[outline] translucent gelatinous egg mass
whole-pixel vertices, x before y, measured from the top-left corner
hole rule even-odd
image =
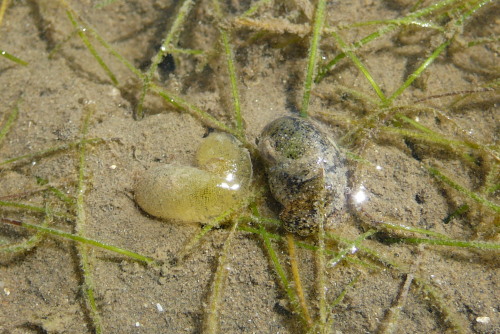
[[[222,133],[213,133],[204,139],[198,150],[196,155],[198,167],[167,164],[148,171],[136,182],[135,197],[137,203],[147,213],[160,218],[189,222],[201,222],[210,220],[239,205],[246,195],[252,178],[252,166],[249,153],[236,138],[228,134]]]

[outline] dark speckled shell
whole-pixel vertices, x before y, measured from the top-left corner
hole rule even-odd
[[[259,143],[259,149],[267,171],[269,185],[274,198],[284,206],[279,216],[288,231],[302,235],[308,235],[317,230],[319,224],[322,220],[327,228],[333,225],[335,215],[345,208],[345,192],[347,185],[347,171],[344,156],[328,133],[327,129],[317,122],[298,117],[285,116],[274,120],[265,127],[261,135]]]

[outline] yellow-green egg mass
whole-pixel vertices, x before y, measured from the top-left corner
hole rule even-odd
[[[185,166],[168,164],[149,170],[138,180],[135,190],[135,199],[139,206],[147,213],[160,218],[189,222],[203,222],[217,217],[226,211],[236,207],[245,196],[252,177],[252,167],[249,153],[232,135],[213,133],[204,139],[197,153],[197,159],[199,167]]]
[[[236,138],[231,135],[224,133],[212,133],[203,141],[196,154],[198,166],[202,169],[206,170],[214,174],[219,175],[227,179],[232,177],[246,187],[250,182],[252,175],[252,167],[249,153]]]

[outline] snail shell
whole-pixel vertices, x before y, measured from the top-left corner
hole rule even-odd
[[[283,209],[279,215],[286,229],[290,232],[306,236],[316,231],[321,220],[327,228],[332,225],[335,214],[340,212],[345,206],[345,192],[347,185],[347,170],[344,156],[326,130],[320,123],[298,117],[285,116],[274,120],[265,127],[261,135],[259,143],[259,149],[265,165],[271,192],[275,199],[282,204]]]
[[[148,171],[137,181],[135,191],[135,199],[139,206],[147,213],[160,218],[189,222],[199,222],[212,219],[237,206],[244,197],[252,178],[252,167],[249,153],[236,138],[228,134],[222,133],[211,133],[202,143],[197,152],[197,163],[200,168],[167,164]]]

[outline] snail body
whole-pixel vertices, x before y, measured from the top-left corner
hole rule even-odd
[[[332,225],[334,216],[345,207],[345,197],[344,193],[347,186],[347,172],[344,156],[326,130],[319,124],[313,121],[298,117],[284,116],[273,121],[264,128],[259,141],[259,150],[265,165],[270,189],[273,196],[283,207],[280,216],[285,228],[290,232],[302,235],[308,235],[316,231],[320,222],[324,223],[326,228]]]
[[[148,171],[137,181],[135,189],[135,199],[139,206],[147,213],[160,218],[176,220],[186,222],[200,222],[212,219],[237,206],[244,197],[252,178],[252,167],[249,153],[236,138],[228,134],[222,133],[211,133],[201,144],[196,155],[198,167],[167,164]]]

